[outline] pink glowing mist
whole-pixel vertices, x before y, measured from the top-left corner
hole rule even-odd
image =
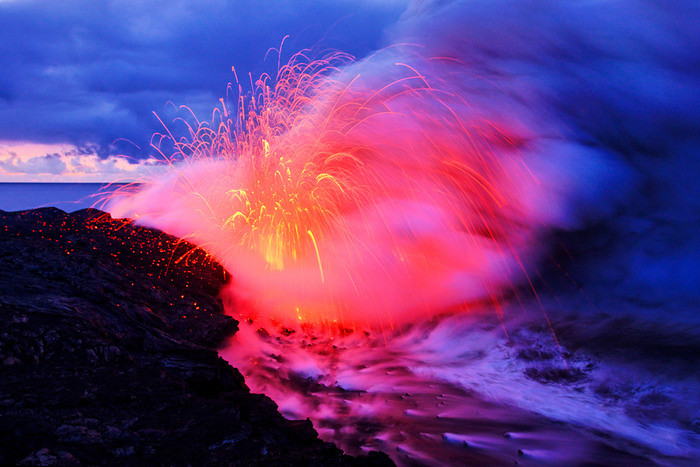
[[[573,171],[587,170],[591,163],[562,145],[540,138],[529,122],[513,113],[505,115],[482,103],[464,83],[491,86],[486,79],[473,75],[467,65],[452,58],[429,56],[418,46],[394,46],[354,64],[338,53],[312,62],[297,54],[273,79],[263,76],[250,94],[240,93],[235,112],[222,103],[210,123],[195,122],[187,139],[170,138],[175,147],[170,175],[145,184],[138,192],[111,204],[110,212],[185,238],[209,252],[233,274],[236,301],[288,325],[300,321],[386,325],[440,312],[466,302],[494,298],[524,278],[539,256],[542,234],[552,227],[569,223],[567,194],[574,182]]]

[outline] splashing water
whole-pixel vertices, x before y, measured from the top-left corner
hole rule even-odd
[[[470,314],[424,322],[385,333],[357,332],[320,333],[312,329],[293,331],[263,321],[245,323],[220,354],[243,373],[251,390],[269,395],[278,405],[281,413],[292,420],[310,418],[322,439],[333,442],[350,454],[360,455],[370,450],[382,450],[400,465],[499,465],[516,463],[524,465],[579,465],[588,463],[614,465],[689,464],[700,455],[700,436],[692,427],[700,413],[700,407],[692,401],[700,386],[692,372],[681,377],[675,370],[651,370],[638,362],[622,362],[616,354],[601,358],[591,347],[574,351],[559,347],[537,313],[506,309],[506,315],[518,317],[505,320],[511,337],[504,336],[501,323],[489,309],[475,310]],[[664,364],[672,366],[679,356],[664,356]],[[580,320],[575,324],[592,327],[593,321]],[[626,349],[638,355],[640,350],[630,346]],[[568,363],[561,360],[562,350]]]
[[[251,389],[269,394],[289,417],[311,417],[322,436],[355,453],[373,447],[392,453],[397,461],[445,465],[460,461],[487,462],[562,463],[620,461],[690,462],[699,458],[697,380],[693,359],[700,348],[697,260],[700,256],[697,171],[700,83],[692,65],[700,60],[694,17],[700,12],[693,1],[672,6],[650,1],[571,2],[463,1],[415,1],[386,36],[393,44],[356,63],[341,53],[310,61],[301,53],[279,68],[277,77],[262,76],[247,95],[238,84],[235,105],[223,100],[208,124],[186,118],[186,138],[168,131],[157,140],[172,167],[171,174],[143,184],[138,192],[115,197],[108,210],[192,241],[222,263],[234,278],[225,294],[230,314],[251,319],[222,353],[243,372]],[[559,241],[569,250],[568,270],[584,289],[573,294],[539,266]]]

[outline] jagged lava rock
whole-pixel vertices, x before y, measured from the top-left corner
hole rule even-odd
[[[215,347],[237,330],[237,322],[224,314],[217,292],[228,279],[227,273],[203,251],[188,243],[155,230],[137,227],[126,221],[112,219],[108,214],[90,209],[68,214],[53,207],[28,211],[0,213],[0,442],[0,463],[30,465],[391,465],[389,458],[377,452],[363,458],[351,458],[331,444],[320,441],[309,421],[286,421],[269,398],[249,392],[240,373],[217,355]]]

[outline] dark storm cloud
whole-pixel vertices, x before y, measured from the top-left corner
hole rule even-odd
[[[356,2],[340,0],[269,1],[237,0],[189,0],[167,3],[152,1],[89,1],[45,2],[16,0],[0,4],[0,140],[27,140],[44,142],[97,143],[106,151],[124,152],[128,145],[107,149],[113,141],[123,137],[146,149],[151,134],[160,128],[151,111],[162,113],[166,102],[188,105],[203,118],[207,117],[232,78],[231,67],[235,66],[240,75],[251,71],[254,76],[263,71],[263,59],[269,48],[278,46],[285,35],[290,35],[284,46],[287,55],[306,47],[335,48],[361,57],[378,45],[383,28],[397,18],[403,7],[404,1]],[[268,66],[275,66],[275,57],[268,59]]]

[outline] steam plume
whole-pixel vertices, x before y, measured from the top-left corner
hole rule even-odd
[[[170,175],[146,185],[139,193],[115,203],[110,211],[187,238],[208,251],[234,275],[233,294],[260,312],[285,322],[308,321],[385,324],[433,314],[468,301],[498,298],[504,291],[528,279],[546,249],[549,233],[604,221],[620,226],[619,209],[639,206],[639,187],[661,178],[652,171],[662,159],[675,168],[697,153],[698,79],[691,66],[698,63],[697,32],[679,11],[698,12],[693,2],[676,2],[673,7],[650,1],[520,3],[509,1],[415,1],[387,35],[391,45],[353,64],[338,53],[313,62],[296,55],[274,80],[262,77],[253,92],[220,109],[210,125],[194,125],[187,140],[173,140],[177,163]],[[668,195],[674,203],[686,196],[675,189]],[[658,212],[652,206],[637,217]]]

